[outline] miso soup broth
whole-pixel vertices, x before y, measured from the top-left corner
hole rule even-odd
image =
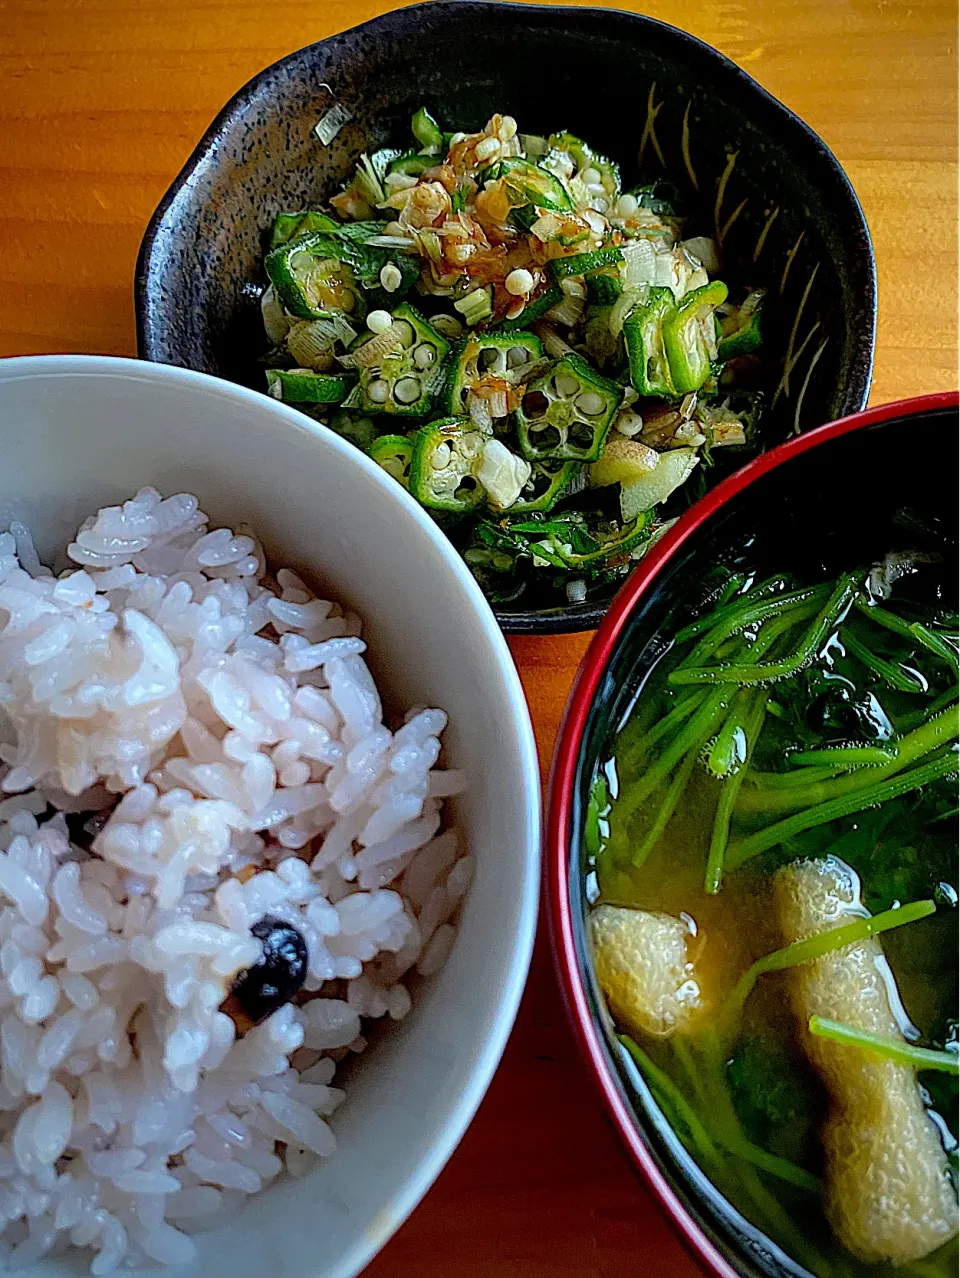
[[[760,1268],[800,1269],[820,1276],[906,1273],[931,1278],[957,1273],[957,619],[954,557],[932,550],[931,534],[902,512],[877,562],[790,558],[792,572],[778,572],[776,550],[761,539],[727,567],[717,567],[658,632],[659,657],[642,652],[632,697],[597,761],[584,818],[586,924],[595,977],[617,1032],[620,1069],[637,1108],[659,1115],[725,1201],[774,1246]]]

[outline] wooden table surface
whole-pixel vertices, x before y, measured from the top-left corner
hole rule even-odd
[[[138,244],[150,213],[218,109],[254,72],[297,47],[367,19],[391,5],[385,0],[0,0],[0,355],[48,352],[135,353],[132,281]],[[666,0],[649,0],[643,11],[683,25],[733,58],[819,132],[844,164],[864,206],[876,245],[881,309],[873,403],[956,386],[957,168],[956,8],[950,0],[688,0],[681,10]],[[555,988],[549,954],[541,935],[520,1017],[499,1072],[468,1134],[427,1198],[367,1272],[373,1278],[562,1278],[614,1278],[632,1274],[684,1278],[698,1272],[631,1171],[578,1058]],[[529,699],[545,772],[567,692],[589,635],[511,643]]]

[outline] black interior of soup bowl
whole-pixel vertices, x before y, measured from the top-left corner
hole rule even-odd
[[[716,564],[751,563],[763,578],[775,572],[794,572],[802,579],[826,579],[877,560],[890,550],[908,548],[911,536],[893,516],[905,508],[915,512],[925,525],[944,528],[942,581],[956,584],[958,419],[956,407],[893,419],[830,439],[768,472],[731,500],[692,534],[642,595],[601,676],[580,747],[571,806],[569,888],[580,978],[601,1038],[607,1074],[636,1118],[636,1129],[680,1201],[715,1248],[744,1276],[777,1278],[808,1273],[768,1241],[719,1194],[667,1125],[641,1075],[625,1062],[590,963],[586,933],[587,909],[594,887],[582,836],[585,809],[597,767],[613,755],[613,742],[663,650],[663,636],[684,623],[700,602],[705,573]]]
[[[674,183],[690,215],[688,233],[722,238],[724,280],[769,289],[765,345],[768,374],[766,444],[857,410],[866,402],[872,370],[876,299],[873,253],[862,211],[839,162],[812,131],[733,63],[697,39],[656,20],[615,10],[491,3],[480,0],[438,0],[388,14],[296,52],[270,67],[239,91],[218,117],[157,209],[143,240],[136,281],[139,352],[143,358],[197,369],[262,389],[264,340],[259,308],[264,234],[278,212],[312,206],[332,196],[362,153],[407,137],[411,112],[423,103],[450,129],[479,129],[494,111],[509,112],[527,132],[574,131],[619,161],[626,186],[663,177]],[[577,605],[498,612],[503,627],[511,631],[583,630],[598,624],[609,598]]]

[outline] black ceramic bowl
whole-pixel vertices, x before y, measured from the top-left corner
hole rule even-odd
[[[573,1025],[591,1070],[631,1156],[683,1236],[717,1278],[811,1278],[731,1206],[694,1162],[665,1120],[640,1074],[624,1059],[593,970],[586,928],[592,869],[583,838],[585,808],[598,762],[610,757],[614,740],[662,649],[662,636],[699,601],[703,576],[718,561],[734,564],[760,529],[777,528],[777,538],[756,538],[764,557],[756,564],[760,577],[778,571],[821,572],[827,577],[873,560],[898,544],[897,510],[912,507],[925,521],[940,520],[948,539],[957,526],[958,396],[954,392],[886,405],[824,427],[772,451],[724,481],[678,521],[636,569],[609,612],[582,663],[568,706],[553,761],[546,828],[546,873],[550,919],[559,976]],[[944,541],[945,581],[957,581],[956,546]],[[930,453],[911,446],[922,437]],[[942,460],[935,469],[928,464],[931,453]]]
[[[359,154],[407,135],[411,112],[423,102],[452,128],[477,129],[496,111],[510,112],[529,133],[571,129],[620,161],[626,183],[666,176],[692,212],[690,234],[722,235],[726,282],[765,286],[775,303],[767,309],[768,443],[863,407],[871,382],[877,291],[872,247],[861,207],[837,159],[811,130],[734,64],[698,39],[653,19],[616,10],[493,3],[482,0],[436,0],[389,13],[292,54],[265,70],[236,94],[214,122],[153,215],[141,247],[135,280],[139,354],[147,359],[193,368],[261,388],[264,339],[257,300],[263,287],[263,235],[279,211],[305,207],[328,198],[351,172]],[[497,612],[505,631],[546,633],[590,629],[599,623],[610,600],[606,598],[577,605]]]

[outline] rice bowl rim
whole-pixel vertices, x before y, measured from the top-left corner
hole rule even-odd
[[[395,1233],[427,1193],[459,1144],[489,1087],[513,1027],[530,966],[539,910],[541,827],[540,773],[536,744],[526,700],[507,642],[476,580],[447,537],[406,490],[369,457],[325,426],[259,392],[193,370],[124,357],[77,354],[50,354],[0,358],[0,383],[35,380],[42,385],[52,378],[66,376],[125,381],[146,386],[162,384],[179,385],[199,400],[207,393],[286,422],[292,431],[316,437],[319,461],[325,448],[373,481],[419,529],[472,602],[472,623],[479,625],[493,652],[493,673],[504,687],[522,772],[522,791],[526,798],[519,823],[517,853],[524,860],[515,933],[507,939],[510,946],[507,981],[491,993],[489,1016],[463,1089],[430,1143],[430,1148],[393,1195],[389,1208],[364,1227],[355,1241],[325,1273],[323,1278],[355,1278]]]

